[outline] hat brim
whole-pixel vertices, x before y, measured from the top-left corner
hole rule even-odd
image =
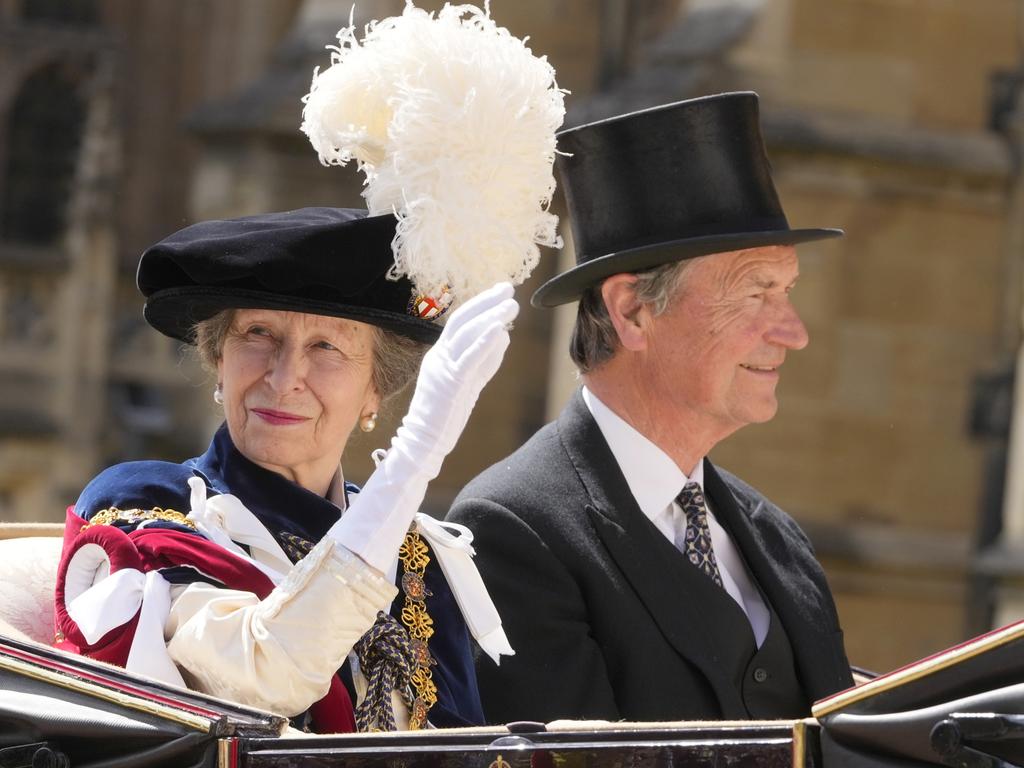
[[[536,307],[553,307],[576,300],[587,288],[615,274],[639,272],[673,262],[713,254],[774,245],[793,245],[843,236],[843,230],[830,228],[807,228],[745,233],[736,233],[699,237],[661,243],[607,254],[584,262],[546,282],[532,295],[531,304]]]
[[[144,316],[148,323],[158,331],[189,344],[196,343],[193,336],[195,323],[208,319],[225,309],[266,309],[296,312],[355,320],[386,329],[420,342],[431,344],[438,340],[442,327],[432,322],[412,316],[369,307],[322,301],[303,297],[293,297],[254,290],[200,286],[188,286],[171,288],[155,292],[148,298],[144,308]]]

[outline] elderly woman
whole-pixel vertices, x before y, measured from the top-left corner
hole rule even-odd
[[[145,460],[112,466],[89,483],[69,513],[57,588],[57,645],[153,677],[287,715],[299,726],[318,731],[457,725],[482,722],[466,623],[489,654],[510,653],[496,614],[458,535],[416,512],[426,489],[462,430],[480,390],[497,369],[508,342],[507,327],[518,311],[507,283],[483,292],[454,311],[441,331],[438,304],[415,293],[409,280],[392,275],[396,218],[352,210],[317,208],[191,225],[144,252],[137,281],[146,298],[145,318],[157,331],[197,345],[202,360],[216,373],[215,401],[223,406],[225,419],[205,454],[178,464]],[[362,491],[345,481],[340,461],[353,429],[373,430],[382,404],[415,377],[420,372],[407,416]]]

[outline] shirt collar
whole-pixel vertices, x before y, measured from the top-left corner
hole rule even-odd
[[[342,513],[346,512],[348,504],[347,493],[349,489],[349,484],[344,480],[342,468],[340,464],[331,481],[326,496],[329,501],[339,508]]]
[[[689,478],[671,458],[655,444],[615,413],[587,388],[582,387],[582,396],[612,452],[638,505],[645,515],[652,519],[668,507],[689,480],[698,483],[703,491],[703,460],[698,461]]]

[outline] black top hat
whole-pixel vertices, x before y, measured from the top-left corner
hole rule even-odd
[[[308,208],[227,220],[206,221],[186,227],[147,249],[140,259],[136,283],[147,300],[143,313],[149,324],[166,335],[191,343],[195,323],[209,318],[225,308],[255,308],[285,310],[353,319],[388,329],[418,341],[434,342],[442,329],[429,318],[439,316],[431,302],[415,295],[413,285],[407,278],[393,279],[387,275],[395,263],[391,246],[397,221],[393,215],[369,217],[364,209]]]
[[[771,245],[786,245],[841,236],[839,229],[790,229],[774,187],[759,124],[758,96],[752,92],[722,94],[678,102],[581,126],[558,134],[559,152],[557,162],[572,226],[578,265],[545,283],[531,298],[535,306],[553,307],[576,299],[587,288],[612,275],[646,270],[666,263],[714,253]]]

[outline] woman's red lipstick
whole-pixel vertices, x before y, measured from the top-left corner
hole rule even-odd
[[[251,411],[268,423],[276,425],[287,425],[296,424],[307,420],[307,417],[299,416],[285,412],[278,411],[270,409],[254,408]]]

